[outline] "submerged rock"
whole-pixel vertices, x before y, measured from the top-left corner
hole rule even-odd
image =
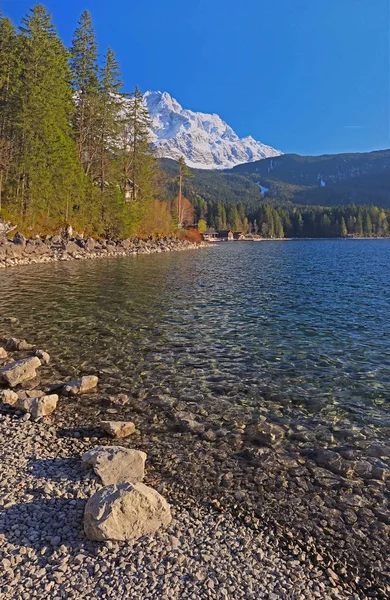
[[[58,399],[57,395],[53,394],[48,396],[40,396],[32,398],[19,398],[15,404],[15,408],[23,412],[31,414],[33,418],[43,417],[48,416],[53,413],[57,406]]]
[[[22,350],[32,350],[36,347],[33,345],[28,343],[26,340],[22,339],[22,340],[15,338],[11,338],[7,340],[6,345],[7,350],[13,351]]]
[[[260,422],[255,426],[248,426],[247,433],[252,440],[257,443],[261,445],[270,446],[274,446],[279,444],[284,438],[286,433],[284,429],[276,424],[264,422]]]
[[[50,362],[50,356],[46,351],[40,350],[36,350],[35,355],[40,359],[42,363],[48,365]]]
[[[102,488],[89,499],[86,506],[84,516],[84,530],[88,539],[96,541],[115,540],[120,541],[135,540],[143,536],[152,534],[162,527],[166,527],[170,524],[172,519],[169,505],[163,497],[155,490],[141,483],[132,484],[128,483],[124,483],[117,485],[112,485]]]
[[[63,385],[63,392],[65,395],[74,396],[78,394],[87,392],[96,387],[98,383],[98,377],[94,376],[84,376],[80,378],[72,380],[67,383]]]
[[[126,482],[135,483],[142,481],[144,477],[144,469],[147,456],[144,452],[117,446],[99,446],[83,454],[82,461],[86,464],[92,466],[95,474],[99,476],[104,485],[117,484]]]
[[[135,432],[135,425],[133,422],[119,421],[102,421],[101,426],[105,432],[109,435],[114,438],[123,438],[127,437]]]
[[[36,378],[36,369],[41,366],[41,362],[37,356],[16,361],[0,369],[0,379],[4,381],[12,387],[24,382]]]

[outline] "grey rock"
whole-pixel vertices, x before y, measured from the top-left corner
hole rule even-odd
[[[6,346],[7,350],[14,351],[28,350],[32,350],[35,348],[34,345],[30,344],[25,340],[23,339],[21,340],[17,338],[9,338],[6,343]]]
[[[98,377],[94,376],[84,376],[80,378],[72,380],[67,383],[63,385],[63,392],[65,395],[74,396],[78,394],[84,393],[89,391],[97,386],[98,382]]]
[[[123,483],[118,485],[111,485],[103,488],[94,494],[87,502],[84,515],[84,530],[88,539],[97,541],[114,540],[120,541],[135,540],[143,536],[152,534],[162,527],[167,527],[172,519],[169,505],[163,497],[155,490],[141,483],[132,484],[128,483]]]
[[[18,232],[14,235],[13,239],[13,243],[18,245],[25,246],[27,241],[24,235],[19,232]]]
[[[248,429],[251,438],[259,444],[267,446],[273,446],[277,445],[282,442],[285,436],[285,430],[281,427],[275,424],[266,422],[260,422],[254,427]]]
[[[17,402],[19,398],[17,394],[11,390],[7,389],[2,389],[4,390],[0,390],[0,398],[1,402],[8,404],[12,406]]]
[[[40,350],[36,350],[35,355],[41,360],[42,364],[44,364],[48,365],[50,362],[50,356],[46,351]]]
[[[126,448],[119,446],[99,446],[83,454],[82,461],[86,464],[92,466],[95,474],[99,476],[104,485],[117,484],[125,482],[134,483],[142,481],[144,477],[144,469],[147,456],[145,452]]]
[[[119,421],[102,421],[101,424],[102,429],[109,435],[114,438],[124,438],[129,436],[135,432],[135,425],[133,422]]]
[[[18,398],[15,404],[15,408],[23,412],[28,413],[34,418],[43,417],[48,416],[53,413],[57,406],[58,399],[57,395],[53,394],[48,396],[41,396],[33,398],[24,398],[26,399]]]
[[[12,387],[24,382],[36,378],[36,369],[41,366],[41,362],[37,356],[16,361],[0,369],[0,379]]]

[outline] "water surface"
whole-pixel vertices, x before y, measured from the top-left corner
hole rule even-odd
[[[390,240],[320,240],[252,243],[226,243],[204,250],[146,256],[28,266],[0,271],[0,314],[20,318],[19,333],[50,351],[54,360],[76,369],[94,367],[114,384],[145,394],[156,392],[170,395],[190,404],[200,404],[222,413],[239,406],[254,409],[266,406],[277,416],[299,421],[315,415],[334,423],[342,419],[385,432],[389,426],[390,386]]]

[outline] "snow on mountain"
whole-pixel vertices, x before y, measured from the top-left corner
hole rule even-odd
[[[217,114],[207,114],[184,109],[181,105],[166,92],[158,92],[149,91],[144,94],[144,101],[149,111],[152,121],[152,139],[158,156],[177,160],[184,155],[187,163],[191,168],[208,169],[224,169],[231,168],[239,164],[251,162],[265,158],[279,156],[281,152],[250,137],[240,138]]]

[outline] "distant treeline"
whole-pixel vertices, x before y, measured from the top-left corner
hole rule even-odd
[[[15,221],[27,231],[48,232],[68,222],[78,229],[105,236],[122,236],[136,234],[167,233],[174,227],[175,217],[171,210],[171,203],[165,201],[161,177],[149,140],[149,117],[138,88],[130,95],[123,94],[119,67],[112,50],[108,48],[101,65],[98,59],[98,50],[89,12],[84,11],[74,34],[71,48],[67,49],[57,34],[49,13],[42,4],[37,4],[22,20],[18,31],[9,19],[0,14],[0,215]]]
[[[385,237],[390,235],[390,210],[371,206],[359,206],[353,205],[334,207],[298,207],[294,206],[276,207],[266,203],[262,205],[255,210],[251,207],[246,209],[243,204],[234,205],[219,203],[211,203],[207,206],[203,200],[198,199],[194,201],[197,218],[205,221],[209,227],[219,230],[225,230],[242,231],[246,233],[252,232],[268,238],[301,237],[344,237],[351,235],[362,237]]]

